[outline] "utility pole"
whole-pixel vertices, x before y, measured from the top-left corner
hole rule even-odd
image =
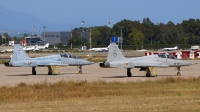
[[[44,36],[43,34],[44,42],[46,45],[45,34],[45,26],[43,26],[44,30]]]
[[[34,36],[35,30],[35,28],[34,30],[35,26],[32,26],[32,36]]]
[[[72,42],[73,44],[72,37],[72,26],[70,26],[71,30],[71,53],[72,51]]]
[[[36,27],[32,26],[32,36],[30,38],[30,46],[32,42],[31,43],[31,38],[34,37],[34,28]]]
[[[90,33],[89,31],[90,40],[90,49],[93,49],[92,48],[92,44],[91,31],[93,29],[89,28]],[[92,52],[91,50],[90,50],[90,58],[92,55],[91,51]]]
[[[81,47],[82,45],[82,39],[84,30],[84,26],[85,20],[82,20],[81,23],[82,28],[81,39]]]

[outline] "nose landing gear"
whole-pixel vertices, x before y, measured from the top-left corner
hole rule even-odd
[[[181,72],[180,67],[177,67],[178,72],[177,73],[176,75],[180,76],[181,75],[180,70]]]

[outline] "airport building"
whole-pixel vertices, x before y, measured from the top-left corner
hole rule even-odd
[[[70,40],[71,36],[71,32],[69,30],[68,32],[66,31],[50,32],[45,32],[47,31],[43,32],[42,31],[41,39],[46,43],[50,43],[48,44],[53,45],[58,43],[62,43],[63,45],[67,45],[69,40]],[[85,39],[89,40],[89,32],[85,32],[87,31],[83,32],[78,32],[82,38],[87,38]],[[73,39],[73,34],[72,37]]]
[[[26,39],[25,37],[26,41],[22,41],[21,44],[24,45],[39,45],[44,44],[44,41],[40,38],[42,37],[26,37]]]

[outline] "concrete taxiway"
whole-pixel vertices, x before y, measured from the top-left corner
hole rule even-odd
[[[186,78],[191,77],[199,77],[200,75],[200,68],[199,64],[200,64],[200,60],[185,60],[187,61],[195,63],[199,63],[197,64],[193,65],[184,67],[181,67],[181,76],[174,76],[177,72],[176,68],[172,67],[173,68],[155,68],[155,73],[158,74],[156,77],[146,77],[142,71],[139,71],[139,68],[135,68],[131,69],[132,75],[132,77],[127,77],[126,74],[126,69],[116,68],[100,68],[98,63],[92,64],[94,65],[83,66],[83,74],[78,74],[76,73],[80,70],[78,68],[74,66],[60,67],[60,74],[56,75],[47,75],[47,68],[45,67],[36,67],[37,75],[32,75],[31,71],[31,67],[5,67],[2,63],[0,66],[0,87],[5,86],[16,86],[22,82],[27,84],[44,83],[44,82],[52,84],[61,80],[69,81],[71,80],[78,81],[85,80],[89,82],[101,80],[103,80],[107,82],[112,81],[120,81],[124,82],[129,81],[136,81],[155,80],[160,78],[169,77],[182,77]]]

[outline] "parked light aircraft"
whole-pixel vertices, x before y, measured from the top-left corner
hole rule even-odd
[[[108,51],[108,47],[104,47],[106,48],[94,48],[88,50],[90,51],[103,52],[104,52]]]
[[[37,45],[29,47],[27,46],[23,47],[23,50],[26,51],[30,51],[43,50],[48,48],[49,47],[49,43],[48,43],[43,46],[39,46]],[[13,49],[3,49],[5,50],[1,50],[1,52],[13,52]]]
[[[163,51],[168,51],[177,50],[178,48],[178,46],[176,46],[172,48],[166,48],[160,49]]]
[[[42,50],[47,49],[49,47],[49,43],[45,44],[44,46],[40,46],[36,45],[31,47],[27,47],[27,46],[23,48],[23,50],[28,51]]]
[[[39,50],[43,50],[48,48],[49,47],[49,43],[47,43],[43,46],[37,46],[38,51]]]
[[[3,49],[5,50],[1,50],[1,52],[12,52],[14,50],[12,49]]]
[[[37,46],[39,45],[34,45],[36,46],[27,47],[29,46],[24,47],[23,50],[26,51],[33,51],[38,50]]]
[[[108,55],[107,57],[107,61],[104,62],[99,64],[100,67],[107,68],[126,68],[127,70],[127,76],[130,77],[132,76],[131,69],[134,68],[140,68],[140,71],[146,71],[146,76],[148,77],[152,76],[152,72],[150,69],[150,67],[159,67],[163,68],[168,67],[176,67],[178,71],[177,74],[177,75],[181,75],[180,71],[180,67],[184,66],[188,66],[194,64],[192,63],[181,60],[179,60],[175,57],[171,55],[160,54],[156,55],[145,56],[133,58],[125,58],[122,53],[119,49],[116,43],[111,43],[109,47]]]
[[[93,64],[93,62],[87,61],[79,58],[74,55],[70,54],[59,54],[47,56],[42,57],[32,58],[28,57],[28,56],[25,52],[20,44],[15,44],[14,47],[13,54],[11,58],[10,62],[5,62],[5,66],[9,67],[13,66],[14,67],[32,67],[32,74],[35,75],[36,75],[36,67],[48,67],[48,75],[52,75],[53,71],[51,66],[79,66],[79,73],[82,73],[82,66],[84,65],[88,65]]]

